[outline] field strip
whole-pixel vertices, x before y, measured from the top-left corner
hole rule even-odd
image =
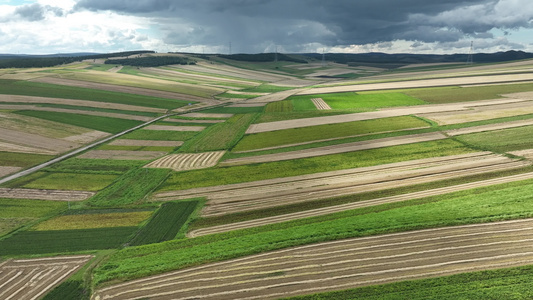
[[[331,110],[331,107],[321,98],[312,98],[311,100],[315,106],[318,110]]]
[[[185,123],[204,123],[211,124],[222,123],[226,121],[224,120],[197,120],[179,119],[171,118],[167,118],[163,120],[166,122]]]
[[[451,186],[418,192],[363,201],[327,207],[271,217],[216,226],[194,230],[188,233],[188,237],[193,237],[236,230],[261,226],[295,220],[305,218],[330,214],[365,207],[410,200],[439,195],[493,185],[531,179],[533,178],[533,173],[523,174],[469,183]]]
[[[0,166],[0,178],[16,172],[22,169],[21,167],[7,166]],[[1,144],[0,142],[0,149],[2,149]]]
[[[335,138],[321,139],[304,142],[297,143],[291,144],[287,144],[276,146],[261,148],[251,150],[239,151],[232,151],[232,153],[248,153],[268,150],[279,149],[291,147],[311,144],[315,143],[339,140],[350,138],[360,137],[372,135],[376,134],[376,132],[372,133],[360,134],[355,135],[336,137]],[[425,126],[423,127],[418,127],[406,129],[386,131],[380,131],[379,134],[405,131],[412,131],[421,129],[430,128],[430,126]]]
[[[193,195],[200,195],[240,189],[245,188],[260,187],[268,185],[283,184],[293,184],[297,182],[313,180],[323,180],[332,179],[339,176],[363,176],[369,172],[391,172],[400,169],[416,169],[429,164],[447,164],[451,161],[458,160],[481,158],[488,155],[494,155],[490,152],[487,151],[483,152],[478,152],[440,157],[436,157],[412,160],[366,167],[354,168],[342,170],[316,173],[287,177],[270,179],[248,182],[224,185],[173,191],[161,192],[155,195],[158,198],[164,199],[166,198],[171,199],[175,197],[182,197],[186,198],[197,197]]]
[[[120,71],[120,69],[121,71],[123,67],[122,65],[120,66],[116,66],[108,70],[107,71],[107,72],[116,73]]]
[[[392,117],[423,114],[458,111],[467,110],[473,107],[496,105],[527,101],[529,100],[510,98],[498,99],[475,101],[446,104],[435,104],[383,109],[377,111],[356,113],[350,114],[298,119],[270,122],[266,123],[252,124],[245,133],[247,134],[265,132],[286,129],[298,128],[321,125],[343,123],[347,122],[368,120]]]
[[[57,151],[47,150],[40,148],[28,147],[0,141],[0,151],[7,152],[23,153],[38,154],[42,154],[55,155],[59,153]]]
[[[300,203],[308,201],[382,190],[393,188],[432,182],[472,175],[507,170],[529,166],[530,162],[516,161],[514,162],[503,162],[482,166],[463,167],[453,166],[446,168],[445,166],[433,168],[424,172],[406,172],[402,174],[395,174],[390,179],[386,178],[381,181],[376,180],[379,176],[373,178],[375,182],[366,182],[342,183],[336,185],[318,186],[296,190],[283,191],[277,192],[274,188],[270,190],[270,193],[266,192],[253,194],[237,195],[232,198],[228,198],[226,194],[217,194],[208,196],[208,201],[202,211],[202,216],[213,216],[274,207],[276,206]]]
[[[8,188],[0,188],[0,198],[25,199],[47,200],[62,201],[82,201],[87,199],[95,194],[94,192],[82,191],[51,190],[37,189]]]
[[[523,81],[529,81],[533,80],[533,74],[525,74],[486,75],[482,76],[456,77],[452,78],[428,79],[394,82],[382,83],[348,85],[344,86],[326,87],[307,89],[299,93],[299,95],[307,95],[333,93],[346,92],[354,92],[380,90],[400,89],[447,86],[460,86],[493,83],[501,83]]]
[[[229,118],[233,116],[234,114],[215,113],[188,113],[180,115],[181,117],[200,118]]]
[[[144,122],[152,120],[154,118],[144,116],[116,113],[103,112],[72,109],[57,108],[47,107],[41,107],[25,105],[6,105],[0,104],[0,109],[8,109],[25,110],[40,111],[57,112],[64,113],[85,115],[106,117],[124,119],[142,121]]]
[[[42,104],[57,104],[77,106],[111,109],[134,111],[145,112],[164,113],[167,111],[164,109],[147,107],[123,104],[83,100],[66,99],[58,98],[50,98],[30,96],[12,95],[0,95],[0,103],[5,102],[30,103],[35,104],[35,103]]]
[[[281,101],[286,99],[287,98],[304,90],[305,89],[291,89],[293,90],[288,90],[274,93],[267,95],[258,97],[251,99],[246,100],[246,103],[259,103],[263,105],[267,103]]]
[[[116,139],[109,143],[108,145],[121,146],[148,146],[169,147],[175,147],[180,146],[184,143],[181,141],[166,141],[144,140],[138,140],[120,139]]]
[[[454,136],[473,133],[477,133],[481,132],[498,130],[533,125],[533,120],[522,120],[518,121],[514,121],[496,124],[485,125],[465,128],[445,131],[446,135]]]
[[[78,144],[64,140],[46,137],[39,135],[20,131],[16,130],[12,130],[3,128],[0,132],[0,141],[2,141],[22,146],[33,148],[38,148],[46,150],[55,154],[66,151],[71,150],[79,146]]]
[[[179,66],[179,68],[196,72],[234,77],[235,78],[242,78],[248,80],[253,80],[262,81],[273,82],[290,79],[294,79],[291,76],[253,70],[244,69],[230,66],[217,64],[215,65],[200,63],[194,65],[187,65]]]
[[[387,147],[422,142],[439,140],[447,138],[445,135],[439,132],[433,132],[435,133],[416,134],[405,136],[378,139],[367,141],[349,143],[330,146],[320,147],[288,152],[262,155],[230,159],[221,162],[221,166],[235,165],[239,165],[255,163],[261,163],[297,159],[350,152]]]
[[[165,151],[141,151],[119,150],[91,150],[79,156],[79,158],[92,159],[104,159],[127,160],[153,160],[168,153]]]
[[[72,135],[61,139],[66,141],[73,142],[80,144],[84,144],[89,143],[96,140],[102,139],[111,135],[110,133],[95,130],[84,133],[75,135]]]
[[[201,131],[206,128],[203,126],[182,126],[162,125],[150,125],[144,128],[146,130],[167,131],[193,131],[197,132]]]
[[[146,168],[169,168],[175,171],[180,171],[198,169],[207,168],[215,166],[223,155],[225,154],[225,151],[216,151],[214,152],[195,153],[173,154],[167,155],[144,166]]]
[[[261,107],[265,106],[265,103],[254,103],[241,102],[226,106],[229,107]]]
[[[85,88],[118,92],[147,96],[164,98],[189,101],[202,102],[213,102],[212,99],[209,99],[191,95],[157,90],[142,88],[109,84],[93,82],[52,77],[42,77],[31,80],[31,81],[53,84]]]
[[[315,244],[264,253],[232,260],[204,265],[131,281],[97,290],[93,299],[98,300],[109,299],[139,299],[143,298],[160,299],[268,299],[312,293],[343,288],[351,288],[404,280],[442,276],[460,273],[533,264],[533,219],[520,220],[438,228],[342,240]]]
[[[0,266],[0,298],[5,300],[14,299],[27,299],[31,300],[38,299],[46,293],[50,291],[60,283],[73,274],[94,257],[86,254],[82,256],[56,257],[49,260],[45,259],[37,259],[38,264],[31,264],[32,260],[11,260]],[[1,277],[2,272],[9,272],[8,277]]]
[[[165,76],[169,76],[189,81],[193,78],[198,81],[202,82],[204,84],[209,84],[214,82],[232,84],[230,83],[242,85],[253,86],[257,85],[258,83],[250,81],[244,80],[227,78],[219,76],[200,74],[194,74],[190,72],[177,71],[173,70],[157,68],[151,68],[143,68],[143,71],[149,73],[157,75]]]
[[[420,114],[420,116],[431,119],[442,125],[456,124],[460,123],[480,121],[498,118],[509,117],[531,114],[533,113],[533,101],[525,101],[521,102],[508,104],[479,107],[473,107],[473,110],[462,112],[446,112],[442,113]]]

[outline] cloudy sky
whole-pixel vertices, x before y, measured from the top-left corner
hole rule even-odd
[[[256,53],[277,51],[284,52],[345,52],[356,53],[377,51],[391,53],[467,53],[473,40],[475,52],[491,52],[511,50],[533,51],[533,6],[529,0],[365,0],[135,0],[0,0],[0,53],[13,53],[42,54],[80,52],[111,52],[131,50],[154,50],[159,52],[180,51],[204,53],[232,53]]]

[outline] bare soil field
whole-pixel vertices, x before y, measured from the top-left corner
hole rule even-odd
[[[252,99],[248,99],[245,103],[260,103],[263,105],[266,103],[281,101],[299,92],[305,90],[303,89],[293,89],[291,90],[283,91],[275,93],[272,93],[268,95],[257,97]]]
[[[68,99],[54,98],[38,97],[32,96],[10,95],[5,95],[1,94],[0,97],[0,103],[5,102],[30,103],[34,104],[36,103],[41,104],[45,103],[52,104],[57,104],[77,106],[100,108],[145,112],[164,113],[167,111],[164,109],[154,108],[124,104],[120,104],[104,102],[81,100]]]
[[[446,125],[478,121],[487,120],[491,119],[524,115],[533,113],[533,101],[521,101],[523,102],[505,104],[476,107],[472,107],[470,110],[462,112],[448,112],[424,114],[420,114],[420,116],[430,119],[441,125]]]
[[[229,118],[233,116],[233,114],[215,113],[189,113],[181,115],[182,117],[199,118]]]
[[[499,184],[531,179],[533,178],[533,173],[523,174],[474,182],[417,192],[368,200],[316,209],[309,210],[293,213],[245,221],[199,229],[191,231],[187,234],[190,237],[194,237],[231,231],[241,229],[250,228],[289,221],[306,218],[324,215],[371,206],[423,198],[431,196],[441,195],[450,193],[460,191]]]
[[[468,154],[418,160],[367,167],[282,178],[235,184],[157,193],[152,197],[156,200],[170,200],[206,197],[208,201],[202,211],[202,216],[212,216],[259,209],[334,197],[424,183],[501,170],[505,170],[522,167],[531,164],[526,161],[515,160],[486,152]]]
[[[522,102],[527,102],[526,100],[513,98],[474,101],[448,104],[439,104],[423,105],[395,108],[388,108],[375,111],[341,115],[299,119],[253,124],[247,129],[246,134],[256,133],[295,128],[299,128],[311,126],[349,122],[383,118],[410,115],[420,115],[425,114],[446,112],[465,111],[476,107],[507,104]]]
[[[45,137],[38,135],[4,128],[0,132],[0,141],[23,146],[26,147],[42,149],[56,154],[70,150],[78,147],[78,144],[70,142],[63,140]]]
[[[23,146],[11,143],[4,142],[0,140],[0,151],[7,152],[21,153],[38,154],[42,154],[53,155],[57,154],[57,152],[40,148],[38,148]]]
[[[0,166],[0,178],[16,172],[22,169],[21,167],[4,166]],[[0,145],[0,149],[2,149],[1,147]]]
[[[171,92],[161,91],[149,89],[117,85],[84,81],[52,77],[42,77],[31,81],[33,81],[54,84],[78,87],[95,89],[118,92],[134,94],[164,98],[198,102],[211,102],[214,100],[195,96]]]
[[[152,120],[152,118],[150,117],[118,113],[103,112],[72,109],[57,108],[47,107],[43,107],[23,105],[0,105],[0,109],[12,109],[23,110],[44,111],[65,113],[95,116],[99,116],[106,117],[123,119],[140,121],[145,122]]]
[[[525,149],[527,150],[523,150],[508,152],[511,154],[518,156],[524,157],[529,160],[533,160],[533,149]]]
[[[245,85],[254,86],[259,84],[259,83],[246,80],[242,80],[226,78],[219,76],[214,76],[195,74],[188,72],[188,73],[177,71],[170,70],[166,69],[152,68],[143,68],[143,71],[148,73],[153,74],[164,76],[169,76],[175,78],[183,79],[188,81],[193,80],[199,81],[205,84],[214,83],[212,82],[231,84]],[[179,69],[179,67],[176,68]]]
[[[533,80],[533,74],[529,73],[525,73],[523,74],[489,75],[483,76],[456,77],[452,78],[429,79],[406,81],[381,83],[348,85],[344,86],[323,87],[307,89],[297,94],[302,95],[307,95],[333,93],[346,92],[352,92],[397,89],[420,88],[428,87],[451,86],[460,86],[478,84],[497,83],[501,83]]]
[[[224,120],[195,120],[181,119],[167,118],[163,120],[166,122],[185,123],[206,123],[211,124],[222,123],[226,121]]]
[[[109,145],[122,146],[152,146],[171,147],[175,147],[180,146],[184,143],[180,141],[165,141],[143,140],[136,140],[122,139],[118,139],[109,143]]]
[[[310,99],[318,110],[331,110],[331,107],[321,98],[312,98],[314,99]]]
[[[465,128],[445,131],[448,136],[454,136],[473,133],[477,133],[481,132],[498,130],[503,129],[513,128],[533,125],[533,120],[522,120],[518,121],[514,121],[496,124],[485,125]]]
[[[125,160],[150,160],[155,159],[164,155],[168,152],[158,151],[139,151],[117,150],[92,150],[79,156],[79,158],[94,159],[102,159]]]
[[[438,228],[320,243],[270,252],[222,262],[209,264],[131,281],[100,289],[95,293],[94,300],[115,299],[271,299],[401,281],[442,276],[460,273],[527,265],[533,263],[533,219]]]
[[[221,64],[215,64],[199,63],[195,65],[184,65],[179,67],[186,70],[190,70],[195,72],[208,73],[245,79],[249,80],[253,80],[271,82],[276,82],[294,78],[286,75],[276,74],[265,72],[250,70],[243,69]]]
[[[60,201],[82,201],[87,199],[95,194],[94,192],[82,191],[51,190],[37,189],[4,188],[0,188],[0,198],[23,199],[47,200]]]
[[[306,158],[311,157],[334,154],[379,148],[400,145],[436,140],[448,138],[444,134],[437,132],[433,133],[417,134],[413,135],[378,139],[367,141],[348,143],[336,145],[286,152],[282,153],[268,154],[224,160],[221,164],[222,166],[269,162]]]
[[[148,130],[165,131],[193,131],[197,132],[201,131],[206,128],[202,126],[181,126],[161,125],[150,125],[142,129]]]
[[[29,300],[39,299],[73,274],[94,257],[86,254],[82,256],[71,256],[55,257],[32,259],[25,259],[9,260],[4,263],[0,263],[0,298],[6,300],[24,299]]]
[[[63,139],[70,142],[74,142],[80,144],[86,144],[109,136],[112,134],[104,132],[95,130],[96,131],[90,131],[82,134],[69,136]]]
[[[143,167],[148,168],[169,168],[175,171],[181,171],[208,168],[216,165],[222,156],[224,155],[225,151],[214,151],[216,152],[192,153],[174,154],[168,155],[152,162]]]

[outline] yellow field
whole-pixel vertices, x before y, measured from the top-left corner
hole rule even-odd
[[[143,211],[141,212],[116,213],[94,214],[72,215],[66,215],[57,217],[43,222],[36,225],[33,230],[43,231],[48,230],[65,230],[98,228],[117,227],[123,227],[136,226],[141,222],[149,218],[153,211]]]

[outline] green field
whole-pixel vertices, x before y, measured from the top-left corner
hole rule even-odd
[[[508,84],[473,87],[450,87],[428,88],[421,89],[403,90],[402,92],[408,95],[434,104],[443,103],[450,103],[468,101],[485,100],[502,98],[501,95],[522,92],[533,91],[533,84],[529,83],[522,84]]]
[[[523,127],[513,128],[486,132],[463,135],[456,137],[458,140],[471,145],[499,153],[529,149],[533,148],[533,126],[525,126]]]
[[[43,119],[91,129],[112,133],[118,133],[136,126],[142,124],[142,122],[133,120],[122,119],[98,116],[85,115],[56,112],[39,111],[21,110],[14,113]]]
[[[391,131],[395,131],[421,127],[428,127],[429,124],[417,118],[409,116],[399,117],[362,121],[323,125],[306,127],[294,129],[279,130],[275,131],[246,135],[233,149],[233,151],[245,151],[270,147],[300,143],[319,140],[352,136]]]
[[[175,109],[186,105],[191,101],[185,101],[147,96],[125,93],[107,91],[84,88],[59,85],[26,81],[21,81],[0,79],[0,94],[36,96],[42,97],[59,98],[84,100],[104,102],[124,104],[143,106],[167,109]]]
[[[467,153],[474,151],[453,140],[440,140],[429,142],[419,143],[338,154],[285,161],[219,168],[214,168],[174,173],[169,178],[161,187],[161,190],[178,190],[206,186],[210,186],[284,177],[361,167],[425,158]]]
[[[376,93],[360,94],[352,92],[345,93],[339,93],[323,94],[300,96],[293,96],[288,99],[295,101],[309,100],[313,98],[322,98],[332,109],[345,110],[353,110],[373,108],[377,108],[414,105],[426,104],[426,102],[402,93]]]
[[[62,230],[74,230],[83,229],[104,228],[127,227],[131,227],[136,226],[150,217],[153,211],[134,211],[124,212],[117,210],[119,212],[105,211],[101,213],[97,211],[84,211],[74,214],[65,214],[42,222],[31,228],[31,230],[43,231]]]
[[[0,151],[0,165],[5,166],[11,166],[25,168],[45,162],[52,159],[54,157],[49,155],[33,154],[22,153],[4,152]]]
[[[69,173],[96,174],[114,174],[119,175],[134,168],[144,165],[150,161],[128,160],[116,160],[94,159],[70,158],[46,168],[46,171],[54,172]]]
[[[65,253],[80,251],[107,249],[116,249],[129,240],[138,228],[136,227],[116,227],[112,228],[101,228],[91,229],[69,230],[35,231],[26,231],[18,232],[3,240],[0,240],[0,255],[5,256],[13,256],[42,254]]]
[[[197,132],[193,132],[181,131],[183,132],[175,131],[153,130],[146,130],[140,129],[142,130],[137,130],[127,134],[121,137],[121,138],[125,139],[144,140],[180,141],[184,141],[189,139],[199,133]]]
[[[50,216],[67,208],[67,204],[63,202],[17,199],[10,199],[0,198],[0,237],[28,223],[47,216]]]
[[[116,179],[113,184],[104,189],[88,200],[89,205],[97,207],[115,207],[128,206],[138,204],[143,200],[145,196],[156,188],[167,178],[170,170],[165,169],[139,168],[128,171]]]
[[[9,183],[9,187],[14,187],[36,189],[65,190],[96,191],[104,188],[116,179],[118,175],[98,174],[63,173],[36,172],[29,176],[31,178],[21,178],[19,182],[25,183],[22,185],[17,184],[17,181],[13,181]]]
[[[197,135],[186,142],[179,148],[178,152],[183,153],[201,152],[228,149],[234,146],[244,134],[249,125],[250,125],[257,116],[256,114],[237,114],[222,123],[218,123],[204,130]]]
[[[255,107],[230,107],[224,106],[226,107],[219,107],[200,111],[202,112],[200,113],[215,113],[234,114],[258,113],[262,112],[264,108],[263,106]]]
[[[130,246],[135,246],[147,244],[157,243],[170,240],[175,239],[179,232],[183,232],[180,237],[184,238],[183,230],[191,215],[197,208],[200,202],[198,201],[183,201],[179,202],[167,202],[162,204],[149,221],[130,242]]]
[[[99,283],[118,278],[124,280],[205,263],[222,260],[300,245],[353,237],[358,237],[428,228],[533,217],[533,209],[529,204],[533,197],[533,179],[509,184],[499,185],[420,199],[359,209],[299,220],[189,239],[180,240],[122,250],[114,255],[95,271],[95,282]]]

